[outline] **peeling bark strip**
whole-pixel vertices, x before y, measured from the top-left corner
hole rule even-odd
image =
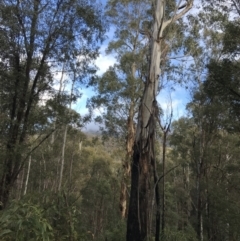
[[[161,73],[160,64],[162,52],[161,45],[163,38],[163,32],[168,25],[180,18],[191,9],[194,0],[188,1],[185,7],[179,12],[178,12],[181,1],[179,3],[172,18],[165,21],[165,0],[156,0],[153,28],[150,45],[151,49],[151,55],[148,78],[145,84],[145,89],[142,98],[141,104],[139,108],[137,129],[136,132],[136,137],[134,145],[134,148],[131,177],[131,188],[127,228],[127,241],[142,241],[147,240],[149,236],[148,231],[148,207],[150,175],[151,158],[154,158],[153,148],[154,142],[155,124],[154,120],[157,109],[156,95],[158,90],[159,78]]]

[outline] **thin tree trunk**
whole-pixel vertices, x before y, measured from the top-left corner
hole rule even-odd
[[[65,161],[65,153],[66,143],[68,127],[68,124],[66,124],[64,129],[64,133],[62,149],[61,162],[60,174],[59,181],[58,190],[60,193],[61,189],[63,176],[64,165]],[[72,98],[74,86],[75,81],[76,77],[75,76],[75,71],[74,73],[74,77],[72,83],[70,98],[69,109],[69,111],[71,111],[72,103]],[[63,70],[62,75],[63,77],[63,74],[64,70]]]
[[[60,182],[61,172],[61,167],[60,170],[60,174],[59,171],[59,166],[60,160],[62,164],[62,151],[61,153],[61,157],[57,158],[57,162],[56,179],[55,183],[56,183],[55,187],[55,191],[57,192],[61,186]],[[63,90],[63,82],[64,72],[65,64],[63,64],[61,73],[61,77],[59,81],[59,85],[58,96],[59,102],[60,100],[61,93]],[[51,141],[52,146],[53,145],[55,141],[55,133],[53,133]],[[54,122],[54,126],[56,125],[57,117],[56,118]],[[64,143],[64,140],[63,141]]]
[[[198,239],[199,241],[203,241],[203,224],[202,207],[202,199],[201,182],[201,173],[198,173],[197,182],[197,195],[198,199],[197,204],[197,231]]]
[[[134,98],[132,97],[129,110],[127,123],[127,127],[126,148],[126,154],[125,159],[123,163],[123,172],[121,184],[120,201],[119,205],[120,207],[121,217],[123,218],[127,218],[127,203],[128,197],[127,184],[128,184],[131,172],[131,161],[133,152],[134,140],[135,133],[134,116]],[[134,80],[136,77],[136,63],[134,62],[131,67],[131,74]],[[135,49],[133,49],[133,53],[135,53]]]
[[[61,154],[61,162],[60,173],[59,180],[58,191],[61,191],[62,181],[63,177],[63,173],[65,160],[65,152],[66,142],[67,136],[68,126],[67,123],[64,129],[64,133],[63,142]]]
[[[129,181],[131,170],[131,166],[130,161],[132,156],[133,150],[134,140],[135,130],[133,118],[134,118],[134,104],[132,103],[129,110],[128,123],[127,122],[128,133],[126,143],[126,152],[125,160],[123,164],[123,175],[121,183],[120,202],[120,209],[122,219],[127,217],[127,203],[128,195],[127,188],[127,184]]]
[[[72,153],[71,158],[70,166],[69,179],[69,190],[67,191],[71,191],[72,177],[72,173],[73,163],[74,153]]]
[[[187,167],[183,167],[183,170],[184,180],[183,180],[185,192],[187,193],[187,198],[185,202],[184,200],[184,206],[183,204],[184,209],[183,211],[184,213],[184,217],[183,226],[184,230],[188,225],[188,222],[190,215],[191,200],[189,188],[189,174],[190,176],[189,164],[187,164]]]
[[[26,195],[27,191],[29,178],[31,165],[32,158],[30,154],[29,159],[28,166],[26,179],[25,182],[25,186],[23,195]]]
[[[162,126],[160,120],[159,121],[160,126],[163,132],[162,152],[162,160],[163,166],[162,164],[163,169],[162,174],[163,172],[162,177],[163,177],[162,180],[162,236],[164,236],[165,226],[165,179],[166,161],[166,156],[167,138],[168,132],[169,132],[172,120],[173,112],[171,107],[171,113],[169,117],[169,123],[166,123],[165,126]]]
[[[163,148],[162,158],[163,164],[163,170],[162,174],[163,172],[162,187],[162,236],[164,236],[165,226],[165,167],[166,151],[166,142],[167,132],[164,131],[163,136],[163,144],[162,148]]]
[[[154,187],[156,203],[156,220],[155,237],[155,241],[159,241],[160,239],[160,233],[161,215],[161,207],[160,198],[159,183],[159,179],[157,173],[156,161],[155,157],[153,161],[154,177],[154,183],[155,183]],[[151,219],[150,221],[152,221]]]

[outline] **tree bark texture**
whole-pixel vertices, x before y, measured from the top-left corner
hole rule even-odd
[[[161,215],[161,208],[160,197],[159,182],[160,180],[157,173],[156,160],[155,158],[154,160],[152,160],[153,169],[154,177],[154,189],[155,193],[156,207],[156,212],[155,219],[156,217],[155,232],[155,241],[160,241],[160,233]]]
[[[126,154],[125,159],[123,162],[123,172],[121,184],[120,199],[120,203],[119,203],[121,215],[122,218],[127,218],[128,202],[128,190],[127,190],[131,172],[131,159],[133,154],[134,140],[136,129],[134,121],[135,109],[135,100],[133,96],[132,96],[129,110],[128,114],[127,125],[126,148]],[[134,62],[131,67],[131,74],[134,80],[136,77],[136,63]],[[135,53],[135,47],[132,52]]]
[[[123,163],[123,174],[121,183],[120,202],[120,209],[122,219],[127,217],[127,206],[128,194],[127,185],[128,185],[131,172],[131,160],[133,152],[134,141],[135,131],[135,127],[133,117],[134,119],[134,102],[133,104],[132,102],[129,110],[129,114],[127,124],[127,128],[128,132],[126,140],[126,154],[125,159]]]
[[[149,199],[148,195],[149,191],[151,159],[153,156],[152,149],[153,151],[155,125],[154,123],[156,103],[156,96],[158,88],[158,83],[161,70],[160,71],[161,48],[161,39],[160,39],[163,30],[162,25],[164,17],[164,5],[162,1],[157,1],[157,5],[155,11],[156,16],[153,33],[150,45],[151,51],[151,55],[148,78],[145,84],[145,87],[138,114],[138,121],[134,149],[131,178],[131,188],[127,228],[127,241],[143,241],[147,239],[148,235],[148,216]]]
[[[26,195],[27,191],[29,178],[31,165],[32,160],[32,156],[30,154],[29,159],[28,166],[26,179],[25,182],[24,192],[23,195]]]
[[[163,31],[167,26],[181,17],[191,8],[193,2],[188,2],[185,8],[179,13],[177,13],[177,8],[174,16],[170,19],[164,22],[165,16],[165,0],[157,0],[155,6],[153,29],[150,44],[150,58],[148,78],[145,83],[145,87],[140,106],[139,108],[138,119],[132,164],[131,179],[131,187],[129,207],[127,226],[127,241],[142,241],[147,240],[149,236],[148,231],[148,219],[149,215],[148,211],[149,203],[149,191],[151,175],[151,161],[154,156],[153,152],[154,148],[155,118],[158,114],[156,96],[158,91],[159,79],[161,72],[160,66],[162,50],[161,47],[163,39]]]
[[[165,225],[165,173],[166,155],[167,135],[170,128],[170,123],[165,131],[164,129],[163,132],[163,142],[162,147],[163,151],[162,156],[163,168],[162,177],[163,175],[162,182],[162,234],[164,237]]]

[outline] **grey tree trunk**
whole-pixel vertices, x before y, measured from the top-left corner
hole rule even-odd
[[[65,153],[66,143],[68,128],[68,123],[67,123],[64,128],[64,132],[62,148],[61,157],[61,162],[60,173],[59,180],[58,191],[61,191],[62,181],[63,177],[63,173],[65,161]],[[75,73],[74,71],[74,77],[72,81],[71,91],[70,98],[69,109],[69,113],[70,113],[72,106],[72,97],[74,88],[75,78],[76,80]],[[64,71],[63,69],[62,76],[63,76]]]
[[[67,123],[64,129],[64,134],[62,147],[61,158],[60,176],[59,179],[58,191],[61,191],[62,181],[63,177],[63,173],[65,160],[65,152],[66,142],[67,136],[68,126]]]
[[[148,219],[149,195],[150,171],[151,163],[154,158],[154,146],[155,124],[155,118],[158,114],[156,95],[158,91],[159,79],[161,72],[160,66],[162,51],[161,47],[163,39],[163,32],[167,26],[181,17],[192,7],[193,1],[189,1],[183,9],[183,10],[178,13],[178,6],[176,9],[173,17],[165,21],[165,0],[156,0],[154,12],[154,17],[153,30],[150,43],[150,58],[148,78],[146,82],[144,91],[139,109],[138,117],[138,121],[135,140],[131,176],[131,189],[129,207],[127,226],[127,241],[143,241],[149,239],[148,226],[149,221]]]
[[[120,202],[119,206],[120,206],[121,217],[126,219],[127,215],[127,204],[128,196],[127,185],[129,181],[130,177],[131,169],[131,160],[133,152],[134,140],[135,131],[134,118],[134,99],[132,99],[129,110],[128,114],[127,127],[127,131],[128,131],[126,139],[126,154],[125,159],[123,163],[123,175],[121,183]],[[136,69],[136,65],[134,62],[132,65],[132,77],[135,78]]]
[[[169,123],[164,126],[161,126],[161,128],[163,132],[163,136],[162,151],[162,161],[163,165],[162,180],[162,236],[164,237],[165,226],[166,221],[165,223],[165,180],[166,160],[166,156],[167,140],[167,136],[170,130],[171,123],[172,119],[172,112],[171,110],[171,115],[169,119]]]
[[[31,159],[31,155],[30,154],[29,159],[28,166],[26,179],[25,184],[24,192],[23,195],[26,195],[27,191],[28,184],[30,172],[32,157]]]

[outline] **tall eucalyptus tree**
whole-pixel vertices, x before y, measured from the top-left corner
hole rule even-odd
[[[136,136],[134,144],[134,148],[131,177],[131,190],[129,207],[127,229],[127,241],[142,241],[149,238],[149,232],[148,228],[149,218],[148,212],[149,200],[149,184],[151,180],[151,163],[155,161],[154,148],[155,124],[155,118],[158,118],[159,113],[156,99],[159,83],[159,78],[161,74],[161,63],[163,51],[162,45],[167,37],[167,27],[168,27],[179,19],[191,9],[193,1],[187,1],[184,5],[180,5],[181,1],[177,4],[169,5],[168,1],[158,0],[153,3],[153,20],[151,29],[149,29],[148,33],[150,37],[150,55],[148,72],[144,90],[141,100],[138,115],[138,122],[136,132]],[[156,240],[159,240],[159,236],[156,234]],[[167,11],[171,16],[167,16]],[[172,8],[172,12],[168,10]]]
[[[140,97],[146,78],[147,61],[146,57],[148,49],[147,37],[141,34],[141,30],[149,24],[149,13],[146,9],[150,9],[151,5],[149,0],[132,0],[122,1],[110,0],[107,4],[106,13],[108,20],[114,28],[114,39],[108,44],[107,53],[113,53],[117,59],[117,63],[93,83],[97,90],[98,94],[90,100],[89,105],[93,108],[101,108],[102,116],[96,119],[104,124],[102,131],[103,135],[116,137],[121,140],[121,146],[126,150],[126,154],[123,160],[123,164],[120,199],[120,211],[123,218],[127,215],[129,178],[131,170],[131,159],[133,151],[133,147],[136,125],[136,116],[138,109]]]

